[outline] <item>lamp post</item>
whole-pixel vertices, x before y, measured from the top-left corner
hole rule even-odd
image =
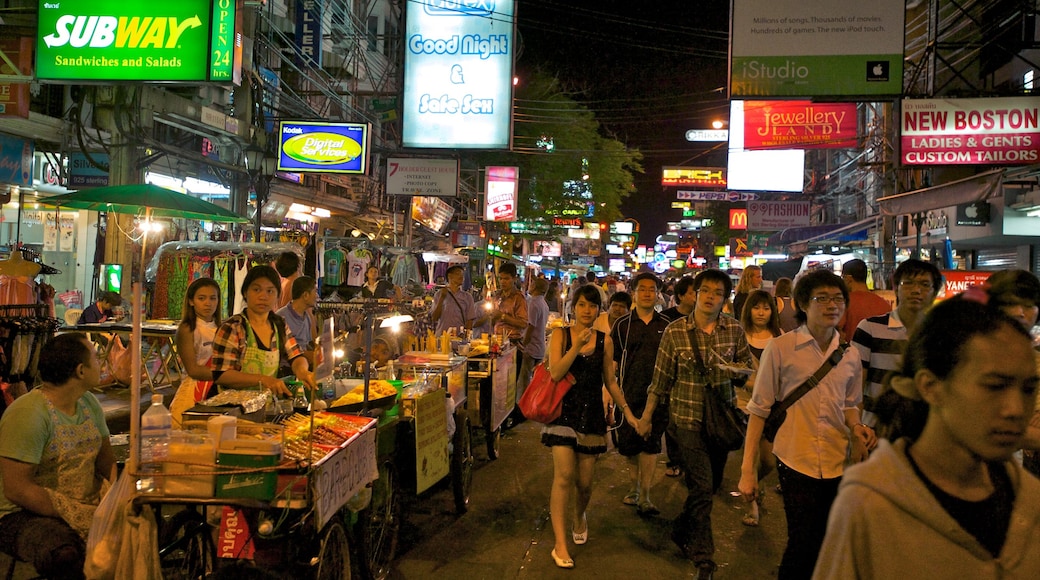
[[[260,242],[262,219],[262,208],[267,199],[269,192],[269,184],[276,167],[277,159],[269,154],[267,150],[256,143],[252,143],[243,150],[245,166],[250,179],[250,187],[256,194],[256,210],[254,218],[254,241]]]

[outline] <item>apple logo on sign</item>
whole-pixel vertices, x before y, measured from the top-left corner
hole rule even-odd
[[[971,204],[966,206],[965,211],[965,217],[973,219],[978,218],[978,208],[976,204]]]
[[[872,70],[874,75],[876,76],[880,76],[884,74],[884,68],[880,63],[876,63],[878,64],[875,64]]]

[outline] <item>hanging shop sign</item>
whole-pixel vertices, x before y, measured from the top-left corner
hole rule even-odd
[[[918,99],[902,101],[901,134],[902,162],[906,165],[1017,165],[1037,163],[1040,159],[1040,97],[1011,97],[976,99]]]
[[[516,208],[517,202],[519,171],[519,167],[488,166],[485,170],[485,196],[486,200],[485,219],[489,221],[514,221],[518,217]]]
[[[348,123],[332,123],[301,121],[282,121],[279,128],[278,170],[294,172],[312,172],[364,174],[367,170],[370,145],[370,128],[368,124]]]
[[[99,168],[90,162],[84,153],[71,153],[69,157],[68,170],[68,188],[77,189],[109,186],[109,172]],[[108,166],[110,156],[106,153],[92,152],[89,157],[97,164]]]
[[[805,227],[810,225],[810,201],[750,201],[748,205],[748,217],[747,221],[748,229],[758,231],[765,231],[780,230],[795,227]]]
[[[413,196],[412,200],[411,211],[412,219],[424,226],[438,233],[443,233],[454,215],[454,210],[451,205],[436,197]]]
[[[425,0],[407,3],[406,18],[402,120],[402,143],[404,147],[431,148],[474,148],[507,149],[511,142],[512,95],[515,0],[494,0],[454,2]]]
[[[818,103],[810,101],[744,101],[744,150],[777,149],[854,148],[857,144],[857,103]]]
[[[242,44],[236,0],[179,0],[175,2],[157,2],[146,0],[40,0],[37,42],[36,77],[45,81],[116,81],[240,83],[241,55]]]
[[[726,168],[662,167],[662,186],[686,186],[709,187],[727,187]]]
[[[961,226],[983,226],[989,223],[991,219],[991,212],[989,203],[985,201],[980,201],[972,203],[956,205],[956,225]]]
[[[0,40],[0,53],[4,53],[11,64],[0,58],[0,75],[24,76],[29,77],[32,73],[33,38],[29,37],[7,38]],[[3,81],[0,85],[0,117],[13,117],[28,118],[30,102],[29,82],[16,83]],[[17,69],[10,67],[12,63]]]
[[[677,200],[702,201],[715,201],[738,202],[748,201],[758,199],[759,195],[755,193],[751,193],[731,191],[693,191],[679,190],[677,193]]]
[[[32,141],[0,134],[0,184],[8,184],[28,187],[33,184],[33,172],[34,150]]]
[[[306,65],[322,67],[322,4],[316,0],[297,0],[296,5],[296,19],[295,40]]]
[[[447,197],[454,197],[458,194],[459,171],[459,163],[457,159],[397,158],[388,158],[387,163],[386,194],[391,195],[413,195]]]
[[[875,2],[856,0],[746,0],[732,4],[730,87],[732,97],[757,97],[898,95],[902,92],[905,6],[904,0],[879,0]]]

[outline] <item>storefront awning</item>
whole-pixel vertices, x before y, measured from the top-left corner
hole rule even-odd
[[[865,240],[867,230],[876,225],[879,216],[871,216],[854,223],[841,225],[829,231],[804,239],[801,243],[809,244],[825,242],[844,242]]]
[[[831,240],[839,242],[852,241],[865,239],[863,232],[873,226],[877,216],[872,216],[863,220],[850,224],[829,224],[787,229],[774,234],[768,238],[768,246],[777,246],[812,243],[822,240]]]
[[[908,215],[927,212],[932,210],[984,200],[996,194],[1000,189],[1005,169],[995,169],[975,176],[943,184],[881,198],[877,200],[882,214],[891,216]]]

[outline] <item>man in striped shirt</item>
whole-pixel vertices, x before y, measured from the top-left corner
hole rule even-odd
[[[943,281],[942,275],[934,265],[917,259],[908,259],[899,265],[893,275],[897,301],[897,308],[890,313],[864,319],[859,324],[854,334],[852,343],[859,351],[864,369],[863,410],[861,421],[876,431],[878,417],[873,413],[876,400],[881,394],[885,377],[891,372],[900,369],[903,353],[910,333],[934,301]]]

